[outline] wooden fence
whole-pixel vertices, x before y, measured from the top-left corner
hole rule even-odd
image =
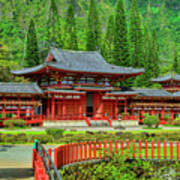
[[[110,155],[114,153],[116,154],[120,154],[121,156],[128,155],[128,158],[133,159],[147,159],[153,160],[157,159],[172,160],[179,160],[180,155],[179,142],[171,142],[173,141],[168,142],[166,141],[162,142],[158,141],[159,142],[150,141],[152,142],[144,141],[146,142],[141,141],[135,142],[137,141],[132,141],[126,140],[128,141],[106,141],[100,142],[102,141],[95,142],[97,141],[91,142],[92,141],[86,142],[84,142],[69,144],[62,145],[54,149],[54,161],[55,165],[57,168],[61,168],[62,166],[67,165],[78,162],[81,162],[89,160],[98,160],[105,159]]]

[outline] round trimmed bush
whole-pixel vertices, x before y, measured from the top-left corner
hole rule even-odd
[[[154,125],[156,127],[158,127],[159,123],[159,119],[158,116],[154,115],[145,114],[145,119],[144,117],[143,123],[148,127],[152,127]]]
[[[15,120],[13,119],[9,119],[11,120],[5,120],[3,123],[4,126],[8,128],[19,127],[24,127],[26,123],[26,121],[24,120],[19,119]]]
[[[174,121],[174,125],[179,126],[180,126],[180,117],[177,117]]]
[[[63,136],[64,130],[65,129],[51,128],[47,128],[46,131],[47,134],[53,136],[54,139],[57,139]]]

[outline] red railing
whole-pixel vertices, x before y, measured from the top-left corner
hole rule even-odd
[[[43,121],[44,119],[45,121],[45,116],[43,115],[33,115],[29,116],[20,116],[19,118],[15,117],[11,117],[3,119],[1,117],[0,122],[0,127],[3,126],[3,122],[7,120],[12,120],[21,119],[26,121],[26,125],[35,124],[37,124],[42,125]]]
[[[47,175],[46,170],[43,160],[39,154],[39,152],[35,152],[37,151],[33,149],[33,163],[34,175],[34,179],[37,180],[48,180],[50,179],[48,173]]]
[[[48,152],[36,139],[34,142],[33,148],[32,165],[34,172],[34,179],[37,180],[62,180],[60,174],[56,168],[53,161],[52,161],[51,157],[52,151],[50,147],[48,150]]]
[[[121,120],[139,120],[140,117],[136,115],[137,116],[131,115],[121,115],[120,119],[121,117]]]
[[[129,157],[127,158],[135,159],[139,158],[140,159],[151,159],[151,160],[155,159],[174,160],[179,160],[180,152],[179,146],[180,142],[171,142],[173,141],[168,142],[164,141],[164,142],[157,141],[159,142],[150,141],[152,142],[145,141],[145,142],[141,141],[135,142],[137,141],[131,141],[127,140],[128,141],[106,141],[100,142],[102,141],[96,142],[97,141],[91,142],[92,141],[87,142],[83,142],[70,144],[62,145],[54,149],[54,161],[56,168],[60,168],[65,165],[68,165],[72,163],[80,162],[94,159],[95,160],[100,159],[98,160],[105,159],[110,155],[114,153],[116,153],[114,154],[120,153],[121,156],[126,155]]]

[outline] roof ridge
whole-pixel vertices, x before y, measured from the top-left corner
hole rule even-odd
[[[62,51],[76,53],[89,53],[87,52],[92,53],[99,53],[100,55],[99,51],[93,51],[79,50],[73,50],[67,49],[55,48],[51,48],[50,52],[52,50],[57,50],[55,49]]]
[[[11,84],[25,85],[33,85],[35,83],[33,82],[24,82],[26,83],[22,82],[0,82],[0,84],[8,84],[6,85]],[[37,84],[36,82],[35,84]]]

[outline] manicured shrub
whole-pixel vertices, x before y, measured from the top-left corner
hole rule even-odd
[[[17,134],[16,137],[18,143],[26,143],[28,140],[28,136],[24,133],[20,133],[22,134]]]
[[[26,121],[19,119],[16,120],[12,119],[10,120],[5,120],[3,123],[4,126],[8,128],[19,127],[24,127],[26,123]]]
[[[54,139],[57,139],[63,136],[64,130],[65,129],[51,128],[47,128],[46,131],[47,134],[53,136]]]
[[[145,119],[144,117],[143,123],[148,127],[154,127],[152,126],[158,127],[159,123],[159,119],[158,116],[154,115],[145,114]]]
[[[44,134],[40,134],[42,135],[32,135],[29,139],[28,141],[32,143],[33,143],[36,138],[40,143],[45,144],[53,142],[53,137],[50,135]]]
[[[3,134],[1,137],[2,142],[5,143],[10,143],[15,144],[16,142],[16,135],[7,134]]]
[[[177,117],[174,121],[174,125],[179,126],[180,126],[180,117]]]

